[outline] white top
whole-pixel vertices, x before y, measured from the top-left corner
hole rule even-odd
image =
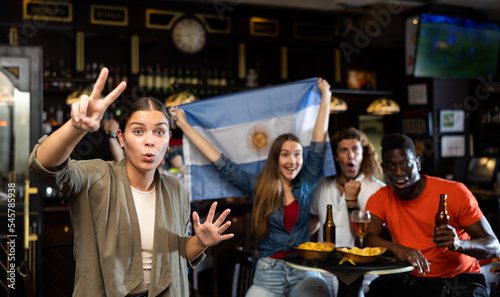
[[[149,290],[151,269],[152,265],[152,257],[154,232],[155,214],[155,196],[156,198],[155,188],[149,191],[141,191],[131,187],[133,199],[138,217],[141,237],[142,256],[143,266],[144,280],[133,290],[128,294],[137,294],[145,292]]]
[[[335,179],[329,180],[325,177],[321,177],[313,193],[310,212],[318,216],[321,226],[318,236],[318,241],[323,241],[323,225],[326,220],[327,204],[332,204],[333,219],[336,227],[336,236],[335,243],[337,247],[354,247],[355,243],[355,235],[351,230],[345,198],[345,192],[341,195]],[[375,178],[368,178],[361,174],[355,179],[361,182],[361,186],[358,198],[358,205],[361,210],[365,209],[368,198],[386,184]]]

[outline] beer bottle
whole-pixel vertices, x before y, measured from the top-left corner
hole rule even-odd
[[[324,242],[328,242],[335,243],[336,233],[336,228],[333,219],[332,209],[332,205],[328,203],[327,208],[327,215],[326,220],[323,227],[323,240]]]
[[[436,212],[435,221],[435,228],[438,226],[443,225],[447,225],[449,221],[449,216],[447,210],[447,195],[445,194],[441,194],[440,197],[439,208],[437,214]]]

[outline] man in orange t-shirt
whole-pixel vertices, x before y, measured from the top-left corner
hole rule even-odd
[[[428,297],[457,296],[488,296],[488,290],[476,258],[495,258],[500,256],[500,244],[491,227],[479,208],[476,200],[472,194],[463,184],[420,174],[420,159],[416,154],[413,142],[410,138],[402,134],[394,133],[385,136],[382,140],[382,166],[387,185],[371,196],[366,207],[372,214],[372,223],[365,238],[365,245],[387,247],[399,260],[411,263],[416,269],[410,273],[382,276],[373,281],[367,296],[424,296]],[[449,220],[448,225],[434,226],[435,215],[438,209],[440,194],[447,194],[447,201]],[[384,222],[392,234],[392,241],[388,241],[379,236]]]

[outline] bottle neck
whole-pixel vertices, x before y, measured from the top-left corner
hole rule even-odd
[[[333,221],[332,207],[330,206],[328,206],[327,209],[327,215],[326,220],[329,221]]]
[[[441,197],[440,199],[439,210],[442,211],[446,211],[447,209],[447,198],[445,197]]]

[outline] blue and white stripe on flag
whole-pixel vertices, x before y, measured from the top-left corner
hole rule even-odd
[[[199,134],[209,142],[220,152],[241,166],[243,170],[256,174],[261,170],[267,158],[270,146],[276,137],[284,133],[293,133],[299,138],[304,146],[304,160],[307,154],[322,97],[317,85],[317,78],[312,78],[291,83],[255,89],[193,102],[179,107],[185,112],[187,120]],[[183,151],[186,168],[185,183],[194,200],[241,196],[250,193],[244,193],[228,182],[214,168],[210,161],[184,136],[183,141]],[[323,174],[326,176],[336,174],[330,145],[327,145]]]

